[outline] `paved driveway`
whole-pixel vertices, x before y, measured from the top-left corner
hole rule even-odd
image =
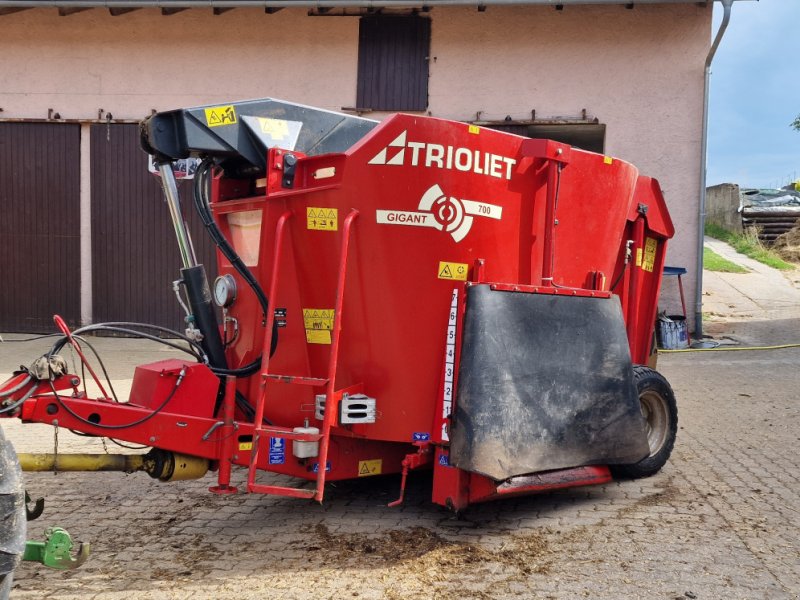
[[[212,480],[161,485],[142,474],[28,474],[29,491],[48,498],[44,517],[30,524],[33,538],[49,524],[61,525],[78,537],[93,542],[93,558],[78,571],[62,573],[25,563],[18,571],[13,598],[190,598],[229,599],[272,598],[614,598],[790,599],[800,597],[800,488],[797,449],[800,438],[800,348],[770,351],[671,354],[660,357],[659,367],[674,387],[679,400],[681,428],[672,460],[660,474],[645,480],[621,482],[475,506],[458,517],[429,503],[429,477],[413,475],[406,504],[393,510],[385,506],[398,495],[398,477],[376,478],[331,486],[323,507],[306,501],[247,495],[220,497],[205,492]],[[133,364],[154,358],[141,344],[127,340],[99,340],[120,388],[125,386]],[[52,449],[52,428],[9,422],[3,426],[20,451]],[[0,364],[4,367],[33,359],[40,350],[28,344],[0,344]],[[60,451],[103,451],[101,443],[60,432]],[[789,313],[779,327],[782,338],[800,335],[799,320]],[[765,344],[774,325],[753,328]]]

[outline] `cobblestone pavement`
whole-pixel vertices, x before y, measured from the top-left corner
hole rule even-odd
[[[429,502],[430,478],[413,474],[406,503],[396,510],[385,507],[398,494],[398,477],[374,478],[331,486],[324,504],[254,495],[214,496],[206,491],[213,479],[163,485],[142,474],[27,474],[30,493],[48,499],[44,516],[30,524],[29,538],[40,536],[47,525],[57,524],[92,544],[92,558],[79,570],[59,573],[27,562],[17,571],[13,598],[181,599],[424,598],[506,598],[787,599],[800,597],[800,468],[796,459],[800,430],[800,348],[757,353],[731,352],[661,355],[659,368],[672,383],[679,400],[680,430],[673,457],[661,473],[649,479],[620,482],[474,506],[458,517]],[[97,340],[120,387],[124,387],[135,363],[154,359],[134,341]],[[20,452],[52,449],[52,428],[9,421],[2,424]],[[30,361],[48,345],[0,344],[1,368]],[[101,443],[60,432],[59,450],[103,451]],[[237,471],[234,478],[241,483],[245,473]]]

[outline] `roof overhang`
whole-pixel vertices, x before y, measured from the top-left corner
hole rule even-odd
[[[208,8],[219,10],[238,8],[342,8],[351,7],[384,8],[428,7],[439,6],[476,6],[529,5],[551,6],[560,8],[575,5],[624,5],[632,8],[639,5],[694,4],[712,4],[715,0],[0,0],[0,14],[4,11],[38,8],[76,9],[103,8],[115,11],[154,8],[165,10],[173,10],[195,8]]]

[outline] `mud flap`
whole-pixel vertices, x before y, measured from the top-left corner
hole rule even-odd
[[[469,287],[468,292],[455,413],[452,420],[450,461],[455,466],[500,480],[534,472],[596,464],[626,464],[638,462],[649,454],[645,426],[635,386],[629,348],[620,305],[615,295],[611,299],[494,291],[487,284]]]

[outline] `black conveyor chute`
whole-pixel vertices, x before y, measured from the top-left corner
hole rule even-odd
[[[214,157],[225,170],[261,172],[265,170],[267,149],[275,147],[302,152],[308,155],[344,152],[377,125],[375,121],[268,98],[221,105],[211,105],[156,113],[144,120],[141,125],[142,146],[147,153],[173,160],[201,155]]]
[[[452,420],[450,461],[455,466],[500,480],[535,472],[596,464],[632,464],[649,455],[644,419],[639,406],[626,333],[618,298],[606,299],[494,291],[487,285],[476,285],[468,290],[455,413]]]

